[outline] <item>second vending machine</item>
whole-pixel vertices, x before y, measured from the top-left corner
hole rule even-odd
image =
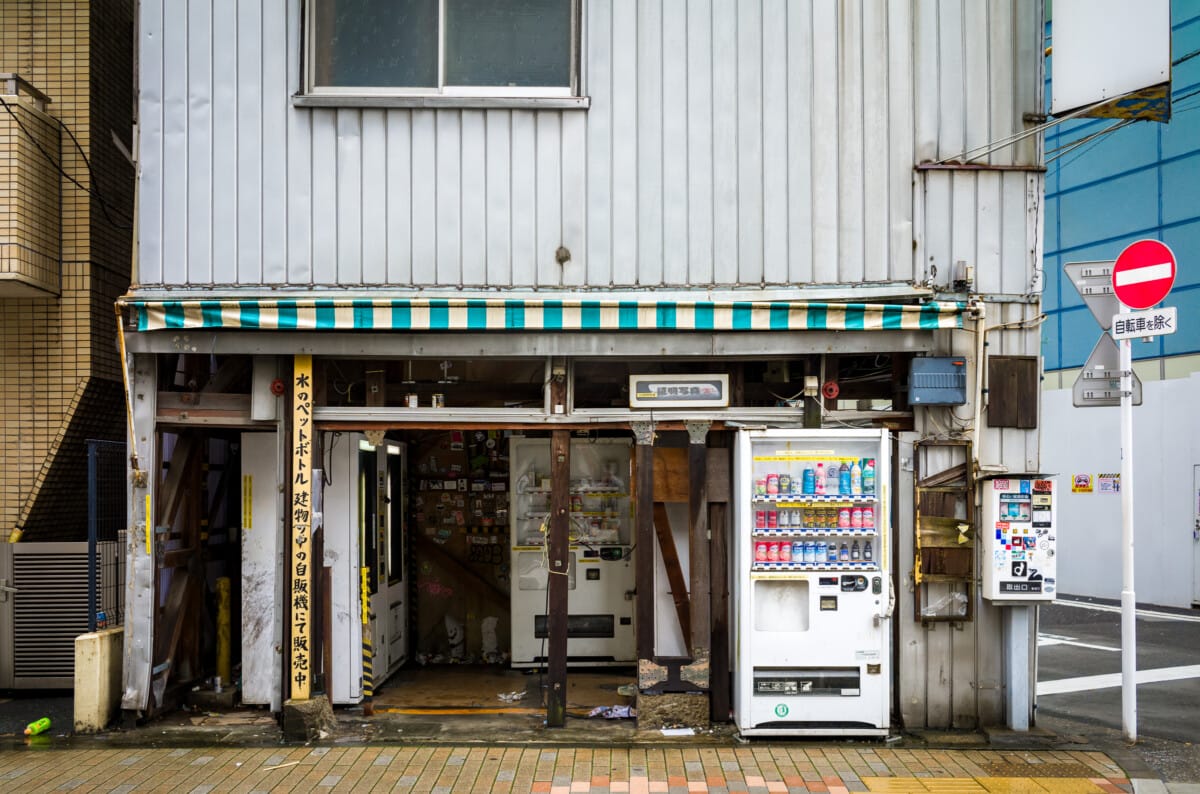
[[[764,430],[740,432],[736,460],[735,600],[736,606],[735,717],[743,735],[885,735],[889,730],[891,665],[890,626],[892,596],[889,577],[889,471],[885,430]]]

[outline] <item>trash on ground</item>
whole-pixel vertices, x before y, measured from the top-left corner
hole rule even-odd
[[[628,719],[636,715],[632,707],[627,705],[622,706],[618,705],[612,706],[599,706],[591,710],[588,715],[590,717],[602,716],[606,719]]]
[[[683,728],[665,728],[661,729],[661,734],[664,736],[688,736],[695,735],[694,729],[689,727]]]
[[[498,693],[497,697],[504,702],[512,703],[523,699],[526,695],[526,690],[516,690],[506,693]]]
[[[50,728],[51,724],[49,717],[43,717],[27,725],[24,731],[24,735],[31,736],[42,733]]]

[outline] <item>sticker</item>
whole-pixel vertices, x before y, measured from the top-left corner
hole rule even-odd
[[[993,481],[993,488],[997,491],[1005,491],[1009,490],[1010,482],[1008,479],[997,479]]]
[[[786,704],[780,703],[775,706],[774,710],[775,716],[782,718],[787,716],[789,712],[789,708]]]
[[[1090,474],[1075,474],[1072,478],[1072,493],[1092,493],[1094,489],[1092,475]]]
[[[1011,567],[1012,576],[1016,578],[1023,578],[1027,575],[1028,569],[1027,563],[1023,561],[1013,561]]]
[[[1020,493],[1025,494],[1029,494],[1031,489],[1031,482],[1028,480],[1020,480]]]
[[[1024,547],[1027,549],[1031,549],[1035,548],[1036,542],[1036,538],[1032,537],[1023,537]]]
[[[1120,473],[1101,473],[1097,475],[1098,489],[1100,493],[1111,494],[1120,494]]]
[[[1053,482],[1050,480],[1033,480],[1033,491],[1036,493],[1051,493],[1053,489]]]
[[[1027,555],[1023,548],[1018,550],[1014,549],[1011,554],[1011,557],[1014,561],[1019,560],[1027,560]]]

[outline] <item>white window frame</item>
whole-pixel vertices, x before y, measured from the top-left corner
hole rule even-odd
[[[567,100],[575,103],[581,100],[582,0],[571,0],[570,41],[569,67],[571,72],[568,86],[462,86],[445,84],[445,20],[446,0],[438,0],[438,87],[320,86],[315,83],[315,59],[313,54],[317,45],[313,16],[315,3],[310,0],[304,4],[304,95],[317,100],[324,97],[334,100],[359,97],[412,99],[418,102],[423,99],[434,98],[452,101],[456,98],[467,99]],[[317,101],[302,104],[321,104]]]

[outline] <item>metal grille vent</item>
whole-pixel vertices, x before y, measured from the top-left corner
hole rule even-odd
[[[13,674],[16,679],[41,679],[38,683],[43,686],[73,685],[74,638],[88,631],[88,556],[87,543],[38,544],[61,547],[60,551],[14,554],[12,562],[14,583],[19,591],[13,597]],[[59,681],[49,681],[45,679],[64,679]]]

